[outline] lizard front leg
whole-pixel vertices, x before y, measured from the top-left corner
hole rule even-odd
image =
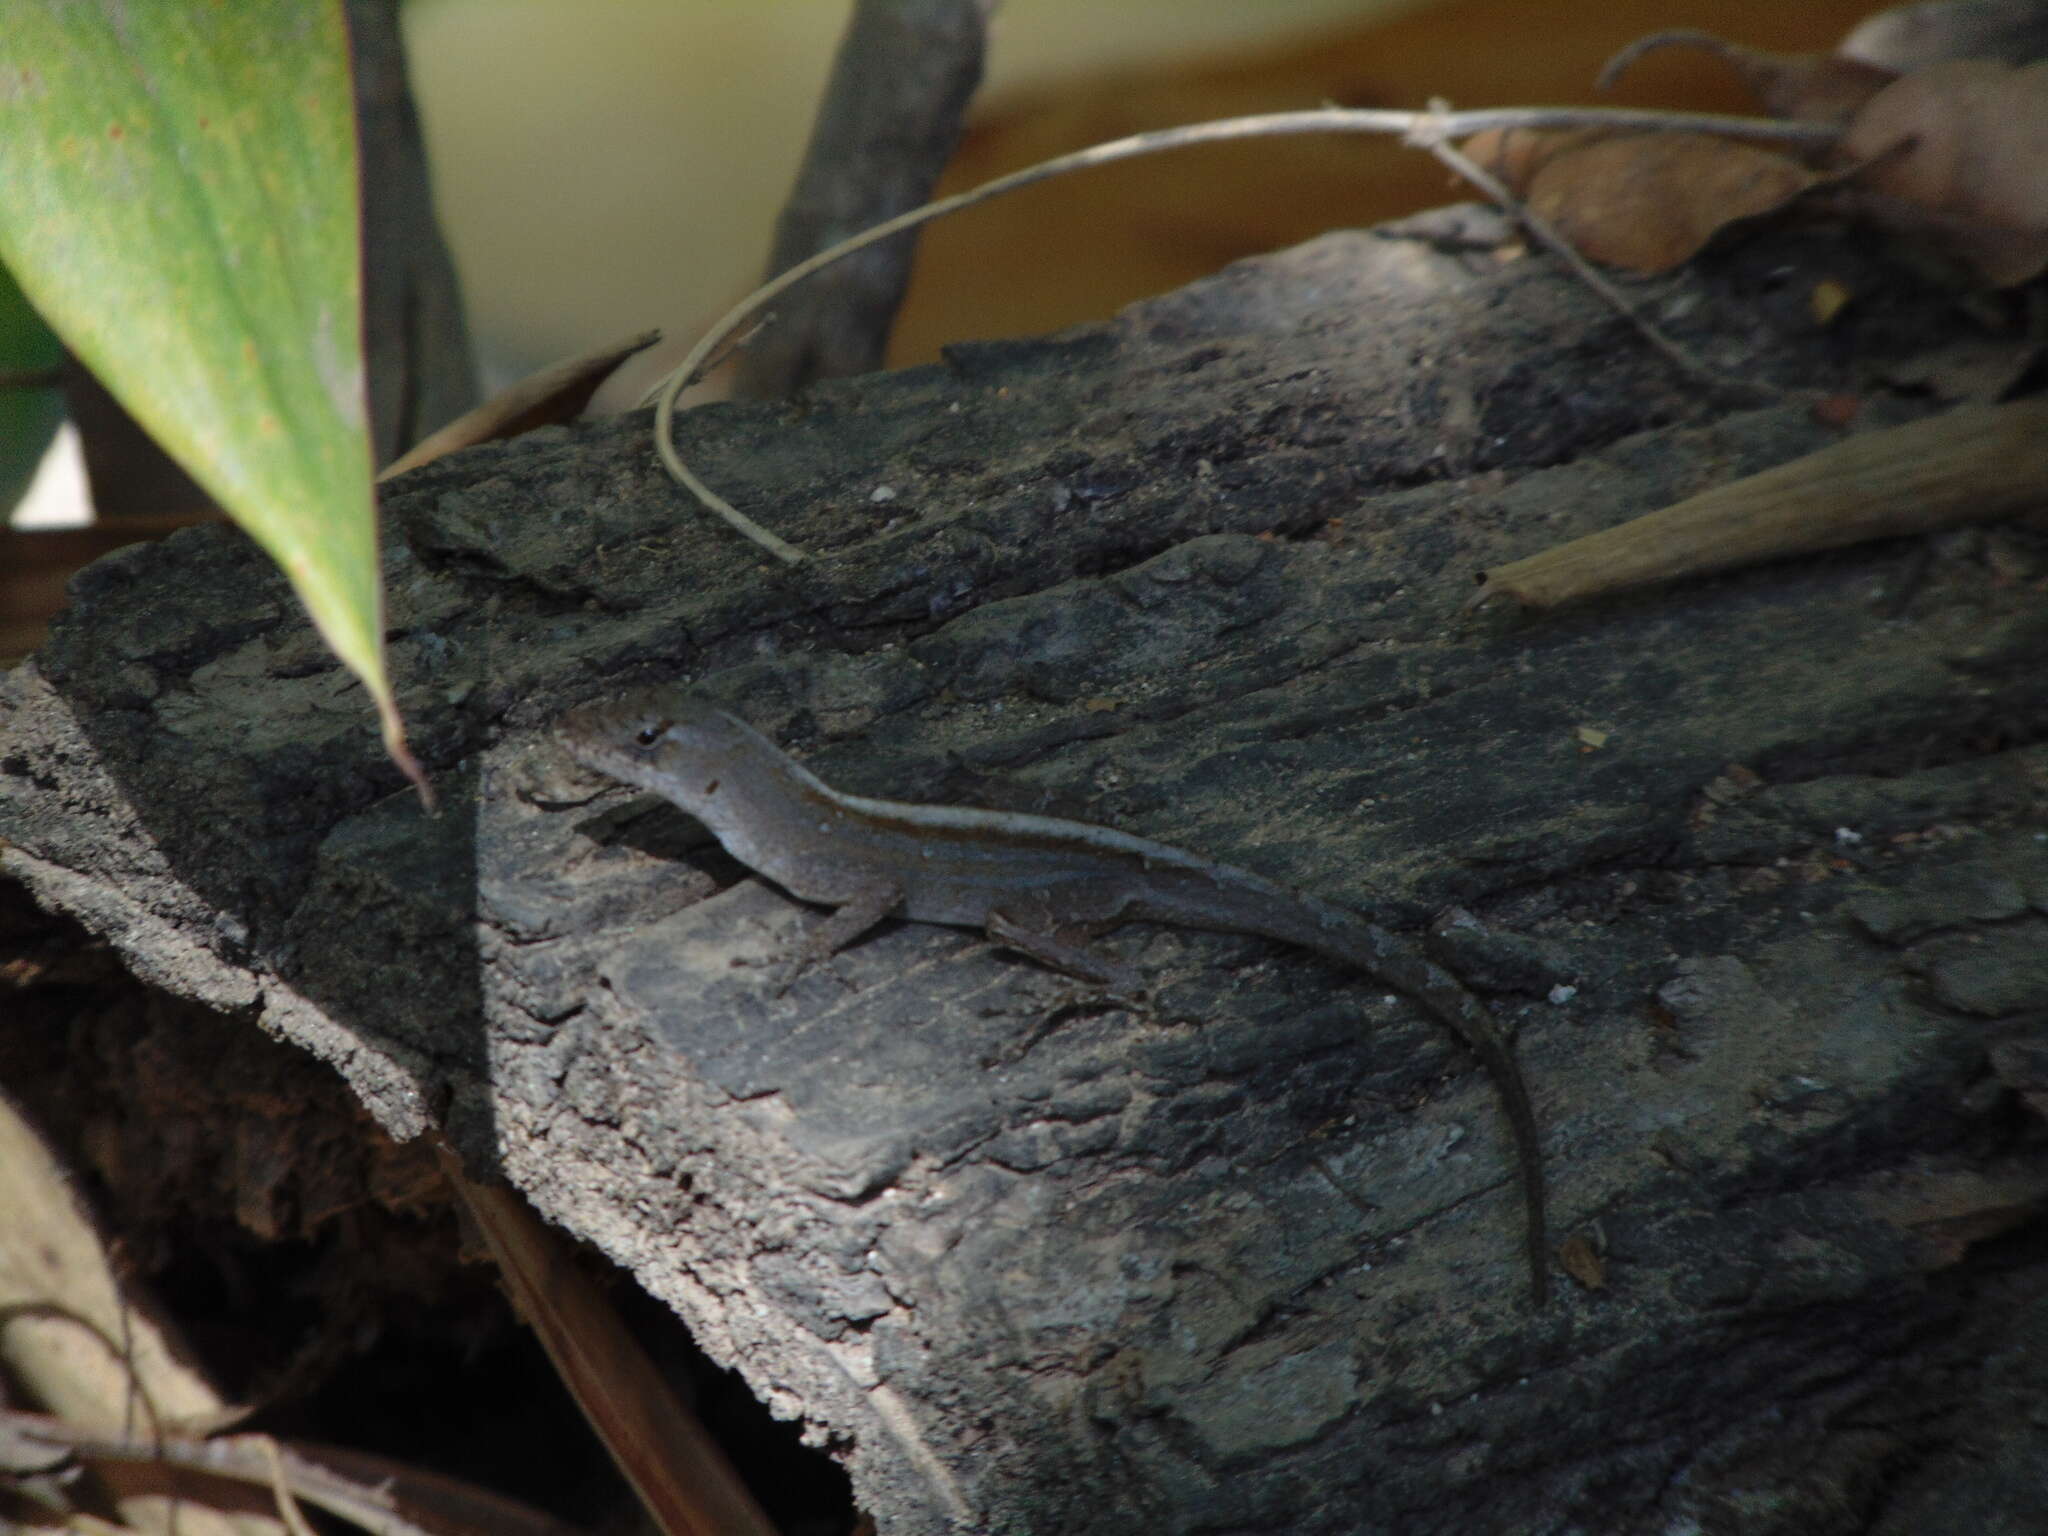
[[[813,924],[789,954],[777,966],[771,993],[778,997],[786,993],[798,978],[812,966],[837,954],[904,905],[904,891],[894,881],[878,880],[859,889],[826,918]]]

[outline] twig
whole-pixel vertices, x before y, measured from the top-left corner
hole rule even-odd
[[[1711,51],[1724,60],[1732,61],[1731,55],[1736,51],[1728,41],[1704,30],[1692,29],[1670,29],[1638,38],[1613,55],[1603,66],[1594,83],[1595,90],[1604,93],[1613,89],[1625,72],[1649,52],[1676,46],[1692,46]]]
[[[1453,114],[1432,104],[1438,115],[1421,123],[1404,141],[1427,150],[1481,191],[1518,222],[1543,246],[1561,259],[1597,295],[1618,312],[1654,348],[1685,373],[1724,387],[1754,388],[1742,381],[1725,378],[1690,354],[1639,313],[1624,294],[1590,264],[1551,224],[1520,201],[1504,183],[1449,143],[1442,125]]]
[[[452,1148],[437,1143],[435,1153],[448,1182],[484,1235],[508,1294],[545,1349],[563,1383],[641,1501],[653,1528],[671,1536],[774,1536],[774,1526],[695,1414],[679,1399],[599,1289],[577,1267],[564,1239],[542,1223],[518,1194],[503,1186],[470,1180]]]
[[[705,358],[691,375],[681,381],[679,392],[689,389],[722,367],[733,356],[749,348],[758,337],[778,323],[780,317],[777,311],[768,311],[743,332],[730,338],[713,354]],[[649,397],[643,397],[641,404],[644,405]]]
[[[270,1486],[278,1514],[292,1536],[315,1536],[290,1485],[276,1440],[268,1434],[254,1437],[270,1474]]]
[[[1710,133],[1731,137],[1820,145],[1837,141],[1841,131],[1831,126],[1717,115],[1591,108],[1497,108],[1457,113],[1332,108],[1234,118],[1156,130],[1093,146],[1031,166],[894,217],[797,264],[735,305],[708,330],[677,368],[644,397],[656,405],[655,447],[673,477],[734,529],[788,563],[801,561],[802,552],[760,527],[708,487],[684,465],[673,444],[673,422],[678,394],[729,333],[789,288],[820,269],[915,226],[1053,177],[1135,157],[1203,144],[1253,138],[1329,133],[1409,136],[1421,132],[1462,139],[1489,129],[1579,127]]]
[[[279,1446],[267,1435],[241,1435],[202,1440],[155,1435],[95,1434],[52,1417],[0,1409],[0,1426],[22,1442],[65,1451],[85,1461],[160,1465],[187,1468],[238,1483],[279,1490],[280,1482],[292,1499],[301,1499],[380,1536],[433,1536],[432,1531],[401,1510],[390,1489],[346,1478]]]
[[[2015,515],[2040,505],[2048,492],[2048,398],[2032,398],[1996,405],[1972,405],[1889,429],[1858,434],[1767,470],[1718,486],[1642,516],[1484,572],[1467,609],[1504,597],[1538,611],[1655,582],[1750,566],[1761,561]]]
[[[966,109],[982,76],[987,11],[993,0],[855,0],[794,187],[780,218],[763,280],[869,225],[928,200],[958,142]],[[786,322],[764,346],[748,352],[731,380],[736,396],[778,399],[813,381],[877,369],[911,270],[916,245],[908,237],[839,267],[832,278],[812,285],[785,309]]]

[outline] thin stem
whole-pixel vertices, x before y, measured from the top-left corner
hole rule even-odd
[[[1655,327],[1551,225],[1516,198],[1505,184],[1448,142],[1441,133],[1425,128],[1411,135],[1408,141],[1428,150],[1524,226],[1535,239],[1566,263],[1595,293],[1623,316],[1647,341],[1683,372],[1700,378],[1713,378],[1712,371]]]
[[[1419,112],[1335,107],[1219,120],[1146,132],[1086,148],[1003,176],[980,186],[903,213],[806,259],[740,301],[711,327],[679,365],[642,400],[656,404],[655,447],[671,475],[731,527],[786,562],[800,562],[804,554],[748,518],[702,482],[682,461],[673,443],[673,422],[678,396],[732,331],[786,290],[818,270],[912,227],[1053,177],[1140,156],[1207,143],[1317,133],[1421,135],[1421,142],[1467,137],[1490,129],[1579,127],[1711,133],[1729,137],[1817,145],[1836,142],[1841,131],[1833,126],[1707,114],[1588,108],[1501,108],[1462,112]],[[1680,366],[1696,372],[1698,367],[1679,353]],[[1670,343],[1658,343],[1671,356]]]

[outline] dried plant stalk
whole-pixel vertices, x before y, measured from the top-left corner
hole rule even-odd
[[[470,1180],[453,1152],[442,1145],[436,1151],[444,1174],[486,1237],[509,1296],[540,1340],[583,1413],[639,1497],[652,1525],[666,1536],[776,1536],[776,1530],[718,1446],[648,1358],[599,1289],[574,1263],[566,1240],[546,1227],[518,1195],[506,1187]]]
[[[1632,521],[1483,573],[1472,607],[1503,596],[1540,609],[1636,586],[1748,565],[1759,561],[2010,515],[2048,501],[2048,398],[1999,405],[1973,405],[1896,428],[1859,435],[1781,466],[1702,493]]]
[[[650,330],[556,363],[527,376],[420,441],[383,470],[377,477],[379,484],[454,451],[488,441],[513,437],[541,426],[573,420],[585,408],[594,392],[625,360],[661,339],[659,330]]]
[[[1721,133],[1740,140],[1829,145],[1841,136],[1835,126],[1701,114],[1645,112],[1587,108],[1503,108],[1456,112],[1439,107],[1423,112],[1333,107],[1210,121],[1150,131],[1098,144],[1000,176],[979,186],[899,214],[810,257],[745,297],[708,330],[681,362],[641,402],[655,405],[654,444],[671,476],[730,527],[789,565],[802,561],[804,553],[756,523],[709,487],[684,463],[673,439],[673,422],[681,392],[705,373],[708,361],[731,336],[789,288],[819,270],[921,224],[1050,178],[1144,155],[1209,143],[1300,134],[1392,134],[1434,146],[1488,131],[1593,126],[1644,131]],[[1617,299],[1610,286],[1602,297]]]

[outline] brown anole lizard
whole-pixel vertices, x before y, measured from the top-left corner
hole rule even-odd
[[[1526,1203],[1528,1256],[1538,1305],[1548,1292],[1545,1194],[1535,1116],[1518,1065],[1489,1013],[1449,972],[1360,913],[1176,848],[1104,827],[1048,816],[869,799],[833,790],[739,717],[681,690],[653,689],[570,711],[556,725],[557,739],[580,764],[666,798],[701,822],[736,859],[803,900],[836,909],[809,933],[784,978],[840,950],[890,915],[975,929],[1069,974],[1135,989],[1127,972],[1084,947],[1085,938],[1132,920],[1251,935],[1287,943],[1365,973],[1409,996],[1451,1028],[1477,1055],[1495,1082],[1516,1142]]]

